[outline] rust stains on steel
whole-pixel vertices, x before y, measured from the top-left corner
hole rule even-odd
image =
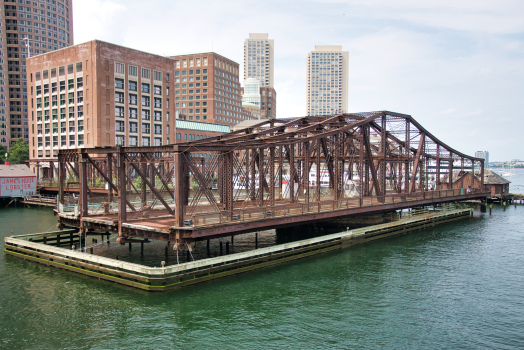
[[[88,231],[118,231],[120,242],[133,237],[161,239],[178,243],[335,218],[345,216],[467,199],[485,197],[483,169],[483,159],[468,156],[443,143],[408,115],[385,111],[287,119],[265,120],[251,127],[215,137],[171,145],[148,147],[113,147],[60,150],[58,157],[59,221],[64,226],[76,226],[83,235]],[[479,178],[474,188],[455,187],[467,171]],[[79,198],[67,194],[70,187],[78,188]]]

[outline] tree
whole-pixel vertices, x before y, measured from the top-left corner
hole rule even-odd
[[[2,163],[2,165],[5,161],[5,156],[6,150],[4,146],[0,144],[0,163]]]
[[[29,147],[28,143],[23,140],[23,138],[19,138],[16,142],[16,143],[12,145],[9,152],[8,153],[8,159],[11,164],[23,164],[25,160],[29,160]]]

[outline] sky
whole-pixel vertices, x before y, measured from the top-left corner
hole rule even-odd
[[[243,79],[243,43],[250,33],[268,33],[275,43],[274,64],[274,83],[277,94],[277,118],[299,117],[306,115],[306,54],[317,45],[341,45],[349,54],[348,112],[387,110],[411,115],[441,141],[462,152],[472,155],[479,150],[489,150],[491,161],[524,160],[524,0],[333,0],[317,1],[185,0],[73,0],[74,44],[96,39],[160,55],[172,55],[213,51],[237,62]]]

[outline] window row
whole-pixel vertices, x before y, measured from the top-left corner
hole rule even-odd
[[[115,81],[115,88],[118,89],[124,89],[125,83],[124,84],[124,79],[116,78]],[[129,81],[128,84],[128,89],[131,91],[138,91],[138,82],[136,81]],[[144,93],[150,93],[150,84],[148,83],[141,83],[141,92]],[[153,85],[153,94],[157,95],[161,95],[162,93],[162,86],[157,85]],[[166,87],[166,95],[169,95],[169,87]]]
[[[52,123],[38,124],[36,130],[37,135],[46,134],[50,134],[51,132],[54,134],[60,133],[63,134],[67,132],[71,133],[80,132],[84,131],[84,121],[80,120],[76,121],[76,127],[74,120],[67,122],[60,122],[60,129],[59,127],[59,123],[57,122]],[[34,131],[34,125],[33,127],[33,133]]]
[[[121,133],[125,133],[125,121],[115,121],[115,131]],[[141,130],[142,134],[151,134],[151,123],[141,123]],[[129,122],[129,133],[138,133],[138,122]],[[162,135],[162,124],[153,124],[154,134],[158,135]],[[166,127],[166,131],[169,135],[169,124]]]
[[[115,73],[124,74],[125,74],[125,64],[121,63],[115,62]],[[138,77],[138,67],[136,66],[128,65],[128,75]],[[141,77],[145,79],[150,79],[151,77],[151,70],[146,68],[141,68]],[[162,72],[154,70],[153,73],[153,79],[158,81],[162,81]],[[166,74],[166,82],[169,82],[169,74]]]
[[[78,135],[69,135],[69,146],[84,146],[84,137],[83,133]],[[51,147],[51,139],[50,135],[45,137],[37,137],[37,144],[40,149],[44,145],[42,140],[45,140],[45,147]],[[67,136],[63,134],[60,138],[60,145],[63,147],[67,146]],[[58,147],[59,143],[58,136],[52,136],[52,147]]]
[[[39,71],[35,72],[35,80],[38,81],[42,79],[44,80],[48,79],[50,74],[51,79],[52,78],[56,78],[57,76],[57,68],[52,68],[49,70],[44,70],[41,72]],[[72,74],[75,72],[74,69],[75,65],[73,64],[67,64],[67,74]],[[58,75],[63,77],[66,73],[65,71],[66,67],[66,66],[62,66],[58,67]],[[82,62],[76,62],[76,73],[80,73],[83,71],[82,66]],[[31,82],[32,80],[32,74],[31,76]]]
[[[119,106],[115,107],[115,117],[121,118],[125,118],[125,108],[123,107],[117,107]],[[151,111],[147,109],[142,109],[141,112],[141,119],[144,120],[151,120]],[[129,119],[138,119],[138,109],[136,108],[129,108]],[[153,111],[154,122],[155,121],[161,122],[162,120],[162,111]],[[167,112],[166,115],[166,121],[169,121],[169,112]]]
[[[44,121],[49,121],[50,119],[54,120],[58,120],[58,109],[52,109],[51,111],[49,110],[39,111],[37,111],[37,122],[42,122],[42,116]],[[71,119],[75,119],[75,107],[73,106],[66,108],[60,108],[60,119],[66,119],[66,116]],[[83,106],[76,106],[76,117],[79,118],[83,118],[84,116]]]
[[[59,82],[54,82],[50,84],[37,85],[35,88],[36,93],[36,97],[42,94],[42,90],[44,95],[49,93],[51,87],[51,93],[53,94],[58,92],[58,87],[60,92],[66,92],[66,81],[64,80]],[[75,79],[68,79],[67,84],[67,90],[75,90]],[[76,78],[76,89],[83,89],[83,77]]]
[[[138,136],[129,136],[129,145],[127,146],[134,147],[139,146],[138,143]],[[116,137],[115,141],[116,145],[125,146],[125,136],[121,135],[116,135]],[[142,141],[141,146],[151,146],[150,141],[150,137],[142,137]],[[161,146],[162,144],[162,138],[160,137],[155,137],[153,138],[154,144],[154,146]],[[167,138],[167,142],[169,143],[169,138]]]

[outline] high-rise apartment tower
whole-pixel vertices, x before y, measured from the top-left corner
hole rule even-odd
[[[487,167],[488,167],[489,163],[489,152],[487,151],[476,151],[475,153],[475,157],[480,158],[484,158],[485,160],[484,166]]]
[[[63,48],[73,44],[73,21],[72,0],[2,0],[0,11],[0,143],[7,147],[21,137],[26,141],[29,141],[28,98],[28,76],[26,68],[26,57],[36,55]]]
[[[260,85],[260,93],[261,97],[260,114],[261,118],[276,119],[276,92],[274,88],[274,69],[273,65],[274,49],[274,39],[268,39],[268,33],[250,33],[249,38],[244,41],[244,81],[251,79],[257,79]]]
[[[329,115],[341,112],[347,112],[348,108],[348,52],[342,51],[342,46],[315,46],[315,50],[308,53],[307,60],[307,114],[311,116]]]
[[[273,81],[274,73],[273,69],[274,39],[268,39],[268,33],[250,33],[249,38],[244,41],[244,80],[251,78],[256,78],[260,83],[260,87],[273,87]]]

